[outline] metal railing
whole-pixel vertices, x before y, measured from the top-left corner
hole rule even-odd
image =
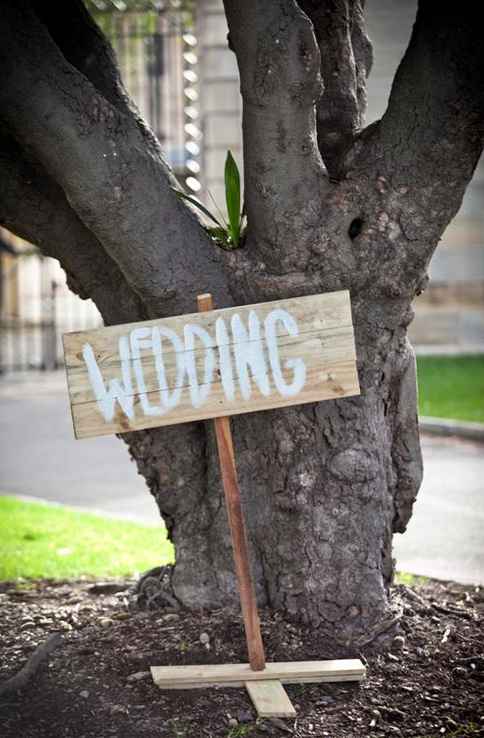
[[[2,300],[2,313],[0,321],[0,373],[33,369],[51,370],[61,366],[63,361],[62,334],[69,331],[95,328],[102,325],[102,320],[95,306],[90,300],[82,301],[68,289],[64,272],[56,261],[42,256],[35,252],[29,251],[13,256],[0,255],[0,293]]]

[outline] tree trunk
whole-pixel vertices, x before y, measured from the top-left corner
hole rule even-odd
[[[404,532],[421,479],[414,354],[406,336],[413,298],[425,288],[427,265],[443,231],[459,207],[482,148],[484,111],[480,25],[472,2],[435,11],[431,2],[422,1],[410,43],[396,76],[384,118],[361,132],[366,97],[364,81],[371,65],[371,47],[364,31],[363,1],[225,0],[232,49],[237,55],[243,100],[244,168],[248,227],[241,250],[229,253],[217,249],[191,211],[171,191],[174,180],[156,142],[123,90],[110,48],[79,0],[67,0],[59,10],[37,0],[6,0],[1,19],[0,222],[60,260],[76,293],[94,300],[109,324],[194,311],[197,292],[212,291],[218,308],[344,289],[351,291],[361,393],[358,397],[233,417],[232,426],[259,604],[280,609],[325,630],[332,639],[358,647],[392,631],[397,621],[388,594],[393,572],[392,533]],[[122,435],[155,498],[177,553],[170,583],[179,602],[192,608],[237,605],[238,596],[213,432],[210,421]]]
[[[288,612],[324,629],[343,643],[363,643],[395,623],[388,594],[393,572],[391,550],[393,532],[404,532],[421,481],[422,467],[417,424],[415,365],[412,349],[406,338],[407,316],[396,326],[380,322],[374,309],[376,329],[370,339],[367,322],[372,319],[372,306],[366,301],[353,303],[362,396],[232,417],[238,471],[249,534],[258,602]],[[179,429],[160,429],[155,432],[129,434],[130,450],[142,475],[146,478],[175,544],[176,562],[171,581],[175,595],[183,604],[193,608],[236,605],[238,594],[211,422],[189,426]],[[237,295],[238,303],[254,302],[255,293]],[[203,438],[203,453],[199,455],[199,437]]]

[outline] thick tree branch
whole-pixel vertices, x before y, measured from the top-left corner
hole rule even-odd
[[[146,311],[138,295],[130,288],[116,263],[109,258],[95,238],[79,219],[69,205],[62,190],[48,175],[40,164],[27,160],[25,154],[13,139],[0,129],[0,223],[18,235],[37,245],[44,254],[58,259],[66,272],[70,288],[83,298],[91,298],[97,305],[106,324],[129,322],[146,318]]]
[[[63,0],[61,4],[46,3],[42,0],[32,0],[32,7],[40,20],[47,27],[49,34],[68,62],[82,73],[108,101],[122,112],[132,111],[134,106],[123,85],[112,47],[88,12],[82,0]]]
[[[310,22],[292,0],[273,2],[224,0],[229,27],[231,48],[235,49],[240,73],[243,108],[245,195],[249,227],[249,239],[257,252],[268,264],[273,262],[276,248],[278,262],[285,242],[290,252],[296,224],[306,223],[308,230],[313,222],[327,184],[316,141],[315,102],[321,91],[319,53]]]
[[[129,96],[121,79],[114,51],[109,42],[90,15],[81,0],[64,0],[61,6],[43,2],[43,0],[31,0],[33,9],[66,59],[88,79],[100,94],[122,113],[125,113],[135,120],[145,148],[151,152],[155,159],[163,157],[159,142],[140,114],[134,102]]]
[[[446,226],[457,212],[482,150],[484,141],[484,46],[482,42],[479,6],[469,1],[442,5],[437,13],[430,0],[422,0],[408,49],[396,74],[387,110],[381,121],[365,130],[349,154],[345,165],[350,179],[360,181],[367,191],[367,199],[378,198],[376,209],[365,224],[358,246],[363,250],[376,233],[381,242],[381,249],[372,247],[373,256],[379,263],[379,269],[396,293],[398,284],[413,294],[418,290],[427,264]]]
[[[193,285],[212,290],[222,304],[228,304],[229,299],[217,254],[195,217],[178,199],[171,189],[174,180],[159,151],[147,146],[146,138],[135,117],[121,112],[98,93],[86,77],[68,63],[27,2],[7,3],[2,12],[3,29],[0,56],[4,81],[0,95],[4,116],[20,141],[29,143],[38,159],[61,186],[74,210],[120,267],[127,280],[144,301],[151,316],[183,311],[193,306]],[[23,53],[27,45],[30,53]]]
[[[68,62],[82,73],[92,84],[101,95],[120,111],[135,119],[145,147],[150,150],[155,158],[162,157],[160,145],[155,136],[140,114],[134,102],[129,96],[122,82],[114,51],[110,43],[92,18],[81,0],[64,0],[61,6],[37,0],[31,0],[33,9]]]
[[[321,71],[324,87],[324,91],[317,104],[317,127],[319,147],[330,176],[339,178],[343,154],[352,142],[355,135],[363,125],[367,99],[366,94],[366,79],[370,71],[372,62],[372,48],[366,32],[363,10],[365,0],[300,0],[299,4],[313,23],[321,57]]]

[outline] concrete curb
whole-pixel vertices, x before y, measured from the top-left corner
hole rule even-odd
[[[424,356],[440,357],[444,356],[448,356],[479,355],[484,354],[484,344],[464,344],[460,345],[454,344],[426,344],[414,345],[414,349],[417,357]]]
[[[0,492],[0,497],[8,497],[16,499],[23,502],[34,503],[38,503],[56,508],[61,508],[73,512],[86,513],[100,517],[122,522],[134,523],[146,527],[151,527],[163,529],[164,525],[160,517],[159,523],[156,519],[151,522],[139,516],[108,511],[103,509],[64,503],[21,493],[11,492],[1,487]]]
[[[419,417],[419,427],[422,432],[434,435],[443,436],[454,436],[465,439],[484,443],[484,424],[480,423],[468,422],[423,416]]]

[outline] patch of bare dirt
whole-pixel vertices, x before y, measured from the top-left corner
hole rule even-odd
[[[482,589],[432,581],[413,589],[400,585],[395,588],[394,598],[401,611],[401,635],[394,638],[390,650],[381,655],[335,651],[313,630],[294,624],[267,610],[260,613],[268,661],[278,661],[360,656],[367,661],[368,677],[363,683],[287,685],[287,691],[297,710],[296,720],[258,720],[245,689],[209,689],[161,692],[151,681],[149,665],[220,663],[246,661],[242,622],[240,616],[226,611],[190,613],[166,609],[143,611],[133,607],[129,581],[96,584],[88,581],[55,583],[43,581],[27,585],[4,583],[0,585],[0,683],[14,675],[52,631],[62,631],[62,643],[48,656],[22,692],[0,696],[0,737],[5,738],[230,738],[269,738],[275,736],[301,738],[384,738],[391,736],[426,738],[484,736],[484,654],[481,621],[484,596]]]

